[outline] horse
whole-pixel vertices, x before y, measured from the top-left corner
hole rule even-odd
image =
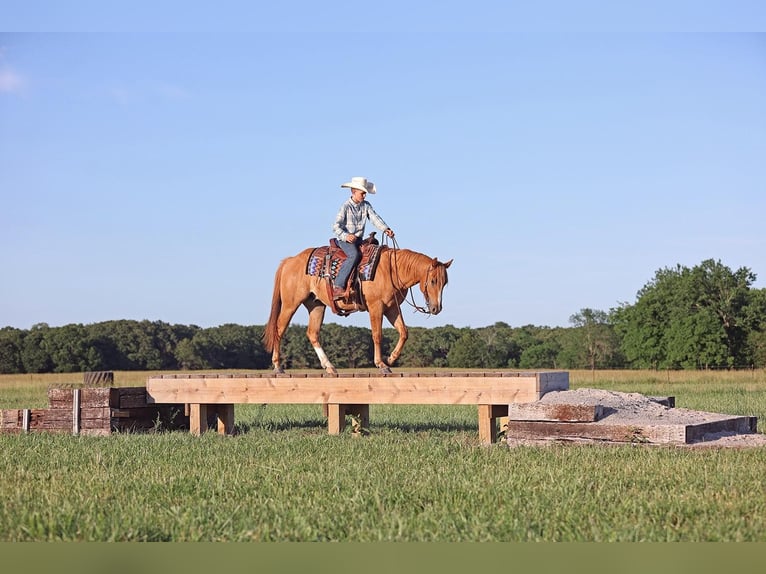
[[[442,292],[448,280],[447,271],[453,260],[444,263],[435,258],[410,250],[383,246],[373,280],[356,282],[360,295],[356,304],[330,300],[332,290],[328,288],[329,277],[307,274],[307,263],[315,248],[308,248],[293,256],[282,260],[275,274],[273,293],[270,314],[263,336],[264,348],[272,354],[272,362],[275,374],[284,372],[280,362],[280,348],[281,340],[293,316],[301,304],[307,309],[309,316],[307,336],[319,359],[321,365],[328,374],[338,374],[336,369],[322,348],[319,335],[327,306],[347,312],[368,311],[374,347],[374,364],[385,374],[392,372],[390,367],[400,355],[408,336],[408,331],[403,318],[400,306],[411,287],[418,284],[425,300],[426,309],[415,307],[429,314],[436,315],[442,311]],[[382,357],[381,347],[382,335],[382,320],[384,316],[398,332],[398,341],[385,362]]]

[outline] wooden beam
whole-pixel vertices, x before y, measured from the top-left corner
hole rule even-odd
[[[747,433],[750,426],[750,417],[739,417],[734,416],[698,424],[650,424],[642,423],[630,424],[576,423],[533,421],[508,421],[507,437],[522,439],[596,440],[614,442],[670,444],[687,444],[703,438],[705,434],[724,432]]]
[[[603,415],[603,407],[599,405],[569,404],[549,404],[537,402],[510,404],[508,410],[509,420],[544,421],[573,422],[593,422],[600,419]]]
[[[568,390],[568,372],[540,372],[509,377],[502,374],[488,374],[484,376],[417,376],[334,377],[330,376],[300,377],[269,376],[257,377],[246,376],[214,377],[203,375],[173,378],[163,377],[149,377],[147,381],[147,403],[182,403],[215,404],[221,403],[354,404],[478,404],[496,405],[535,401],[550,390]]]

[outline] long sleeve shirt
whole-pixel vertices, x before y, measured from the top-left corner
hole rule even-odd
[[[388,226],[385,222],[375,211],[370,203],[365,200],[358,204],[349,198],[341,207],[336,217],[332,227],[335,237],[344,242],[347,235],[352,234],[359,238],[363,236],[367,219],[376,227],[382,231],[388,230]]]

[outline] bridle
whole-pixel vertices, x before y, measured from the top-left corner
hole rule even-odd
[[[390,261],[392,278],[396,275],[395,279],[397,283],[402,283],[399,276],[398,267],[395,263],[396,254],[399,249],[398,243],[395,238],[390,238],[392,243],[392,255]],[[404,301],[412,307],[415,312],[419,312],[430,316],[432,314],[430,310],[416,304],[411,286],[408,289],[411,302],[407,300],[407,296],[405,295]],[[427,306],[430,300],[428,296],[428,280],[431,272],[430,268],[426,275],[424,294],[426,301]],[[387,247],[389,237],[384,234],[383,243]],[[401,308],[398,302],[397,303],[401,315]]]

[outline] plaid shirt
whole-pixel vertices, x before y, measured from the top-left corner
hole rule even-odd
[[[341,207],[335,219],[332,229],[335,237],[342,241],[345,241],[346,235],[352,234],[359,238],[363,236],[367,219],[376,227],[384,232],[388,227],[384,221],[375,211],[370,203],[365,200],[358,204],[349,198]]]

